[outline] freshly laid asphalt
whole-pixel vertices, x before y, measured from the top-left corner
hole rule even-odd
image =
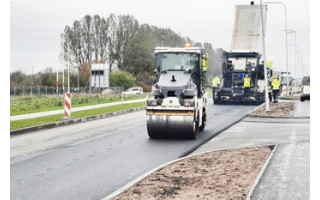
[[[78,200],[85,199],[100,199],[110,194],[150,170],[163,164],[181,157],[187,154],[225,129],[242,119],[252,109],[257,106],[215,105],[209,99],[208,110],[208,122],[205,130],[201,132],[197,140],[153,140],[149,139],[146,128],[146,116],[145,111],[91,121],[54,128],[11,137],[11,162],[10,179],[11,199],[53,200],[58,199]]]
[[[295,103],[295,108],[291,118],[268,118],[246,117],[240,122],[223,132],[203,145],[191,154],[196,154],[209,151],[256,146],[279,145],[274,153],[265,171],[254,190],[251,199],[258,200],[275,200],[288,199],[293,200],[310,199],[310,101],[301,102],[299,101],[291,101]]]

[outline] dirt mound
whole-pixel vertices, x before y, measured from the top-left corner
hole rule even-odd
[[[277,103],[270,103],[270,111],[266,112],[265,105],[266,104],[264,104],[260,106],[255,110],[250,113],[253,114],[260,116],[275,117],[291,117],[291,113],[293,109],[294,105],[294,102],[279,102]]]
[[[221,151],[207,153],[194,156],[184,159],[169,165],[156,171],[131,187],[121,194],[113,198],[113,200],[136,199],[209,199],[221,200],[232,199],[245,199],[250,189],[271,151],[270,147],[255,147]]]

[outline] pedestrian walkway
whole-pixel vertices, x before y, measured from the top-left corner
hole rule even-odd
[[[63,114],[64,113],[64,109],[60,109],[58,110],[57,110],[41,112],[26,114],[11,116],[10,117],[10,121],[14,121],[18,120],[34,118],[47,116],[59,114]],[[71,108],[71,112],[83,111],[86,110],[95,109],[99,108],[112,106],[116,105],[133,103],[142,102],[146,100],[144,99],[136,99],[138,100],[134,100],[119,102],[107,103],[94,105],[86,106]]]
[[[269,164],[254,191],[251,199],[267,200],[272,199],[284,199],[297,200],[310,198],[310,134],[310,101],[303,102],[297,101],[292,101],[296,103],[292,118],[265,118],[247,117],[243,120],[220,134],[196,150],[193,154],[216,150],[221,150],[235,148],[272,145],[279,144]]]

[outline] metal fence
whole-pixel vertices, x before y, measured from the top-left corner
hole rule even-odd
[[[52,86],[11,86],[10,89],[10,95],[16,96],[31,95],[53,95],[62,94],[68,91],[67,90],[67,89],[62,90],[62,86],[57,88]],[[120,94],[124,91],[124,87],[107,87],[105,88],[92,88],[91,93],[96,94]],[[70,92],[73,93],[86,94],[90,94],[90,89],[87,87],[82,87],[78,88],[70,88]]]

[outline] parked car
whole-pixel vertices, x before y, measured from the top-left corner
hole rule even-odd
[[[302,101],[306,100],[310,100],[310,76],[304,76],[302,82],[302,89],[300,99]]]
[[[106,89],[101,92],[103,94],[112,94],[115,92],[111,89]]]
[[[123,92],[124,95],[132,95],[139,94],[143,94],[143,89],[140,87],[133,87],[131,88],[130,88]]]

